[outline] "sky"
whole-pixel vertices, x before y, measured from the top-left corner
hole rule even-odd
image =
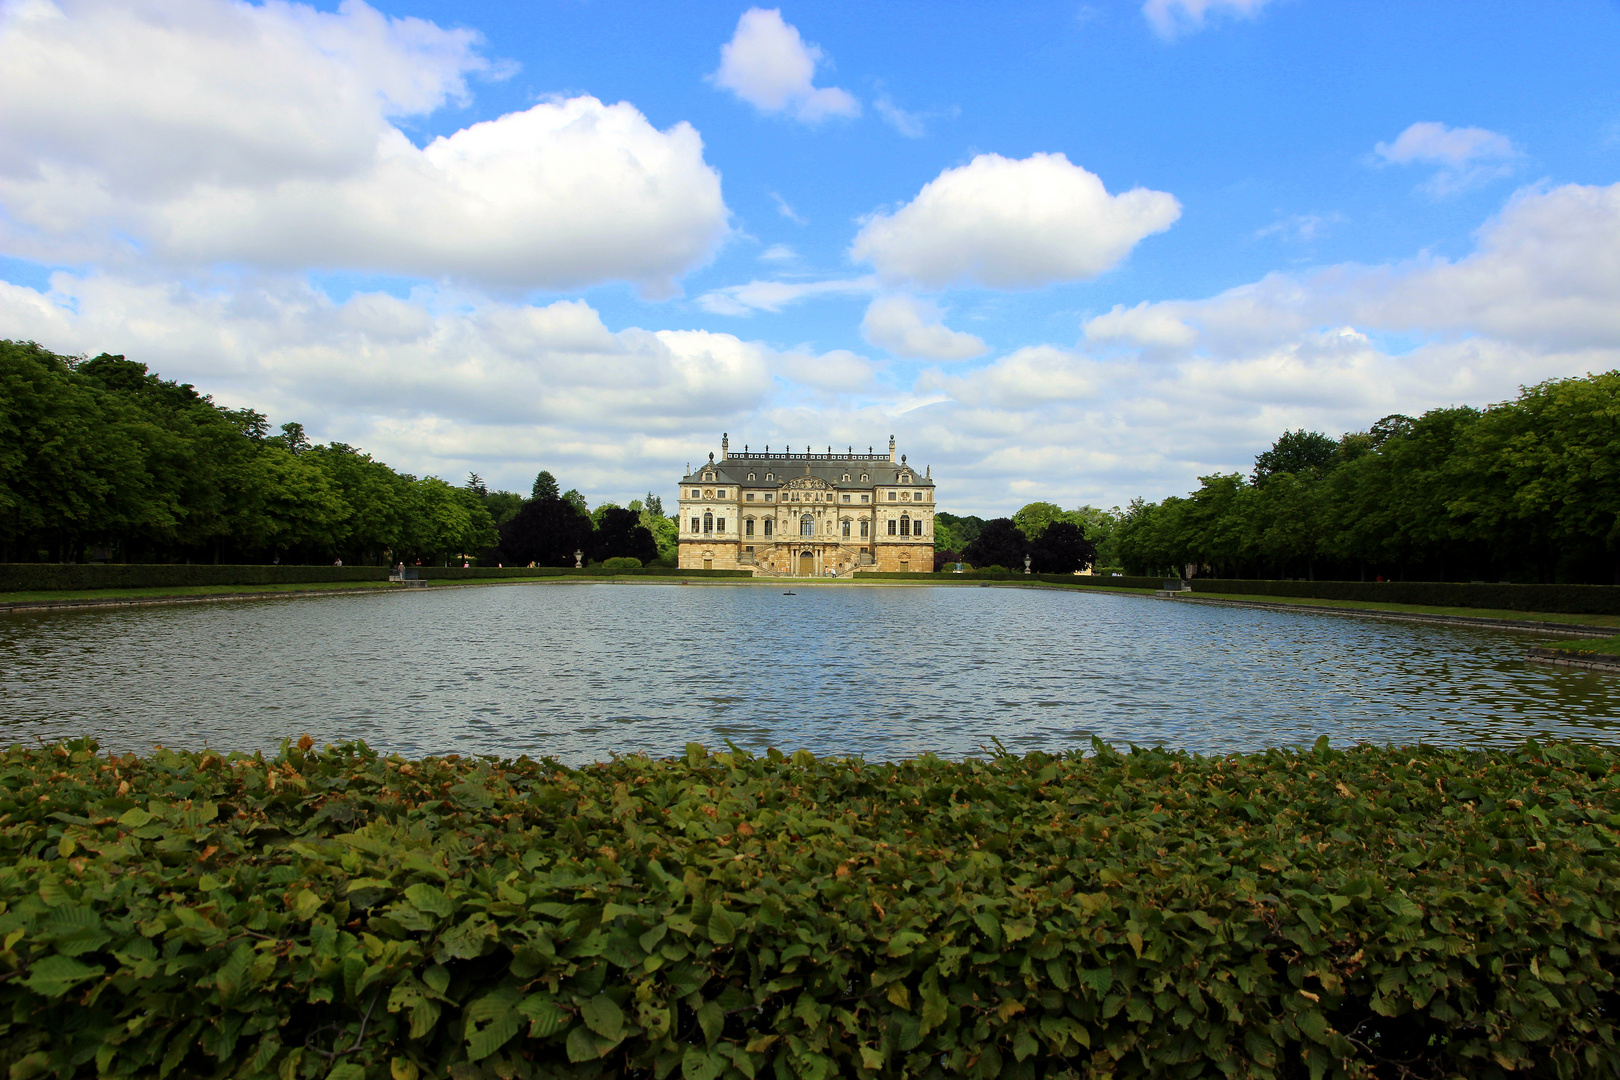
[[[995,517],[1036,499],[1104,507],[1187,492],[1205,475],[1242,470],[1284,430],[1362,431],[1387,414],[1510,400],[1521,386],[1620,366],[1620,3],[1282,0],[734,5],[618,0],[291,3],[218,0],[0,0],[0,334],[68,354],[120,353],[235,406],[362,448],[399,469],[526,492],[542,467],[595,503],[673,493],[680,474],[720,446],[883,449],[891,433],[914,464],[932,468],[942,509]]]

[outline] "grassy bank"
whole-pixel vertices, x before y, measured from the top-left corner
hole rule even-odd
[[[1544,622],[1620,629],[1620,616],[1595,614],[1574,614],[1466,607],[1450,607],[1349,600],[1339,600],[1259,594],[1234,594],[1184,596],[1178,598],[1198,601],[1239,601],[1294,606],[1311,609],[1380,612],[1525,622]]]
[[[91,743],[7,750],[0,762],[0,1063],[15,1078],[86,1075],[378,1078],[680,1076],[685,1080],[777,1077],[1386,1076],[1611,1076],[1619,1066],[1620,755],[1571,743],[1482,752],[1414,748],[1275,752],[1210,760],[1160,751],[886,764],[703,752],[664,762],[630,758],[575,771],[549,761],[382,758],[360,745],[314,751],[307,742],[271,760],[208,753],[102,757]]]

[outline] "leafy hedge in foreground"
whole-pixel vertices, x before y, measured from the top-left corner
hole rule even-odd
[[[1369,601],[1432,606],[1461,607],[1573,614],[1620,614],[1620,586],[1584,585],[1435,582],[1267,581],[1194,578],[1190,582],[1194,594],[1270,595],[1333,600]]]
[[[968,580],[1021,582],[1039,582],[1079,587],[1124,588],[1133,589],[1160,589],[1165,579],[1156,577],[1114,577],[1099,575],[1050,574],[1025,574],[1019,571],[965,570],[960,574],[950,571],[927,573],[859,571],[855,580],[881,579],[961,581]]]
[[[690,1080],[927,1076],[1611,1076],[1617,1068],[1620,755],[1567,743],[1491,752],[1363,748],[1205,758],[1161,751],[885,764],[703,752],[666,762],[633,757],[576,771],[551,761],[383,758],[359,744],[311,752],[306,744],[268,760],[203,752],[102,757],[88,741],[0,754],[0,1063],[18,1080],[48,1075],[394,1078],[677,1076]]]

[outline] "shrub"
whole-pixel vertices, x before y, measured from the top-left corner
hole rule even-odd
[[[1550,613],[1591,614],[1620,614],[1620,587],[1597,585],[1447,583],[1433,582],[1262,581],[1195,578],[1190,582],[1194,593],[1284,596],[1333,600],[1370,601],[1445,607],[1467,607]]]
[[[205,751],[102,758],[91,741],[6,751],[0,758],[0,1058],[12,1077],[78,1074],[340,1078],[676,1076],[693,1078],[971,1076],[1600,1076],[1618,1069],[1620,759],[1612,751],[1561,743],[1498,752],[1366,747],[1204,758],[1158,750],[887,764],[703,751],[665,762],[630,756],[576,771],[550,761],[385,758],[359,744],[313,752],[307,740],[271,760]]]
[[[641,569],[643,565],[641,558],[620,556],[607,559],[601,564],[602,568],[611,570],[622,569]]]
[[[0,592],[80,590],[167,587],[297,584],[342,581],[384,581],[388,575],[387,567],[353,566],[334,566],[174,564],[80,564],[0,563]]]

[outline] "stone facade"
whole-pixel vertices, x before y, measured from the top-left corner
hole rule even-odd
[[[901,456],[891,435],[887,457],[873,450],[820,453],[773,451],[729,453],[729,436],[723,436],[720,455],[682,477],[680,492],[679,568],[750,569],[756,574],[823,577],[850,576],[861,571],[932,572],[935,492],[929,469],[920,474]]]

